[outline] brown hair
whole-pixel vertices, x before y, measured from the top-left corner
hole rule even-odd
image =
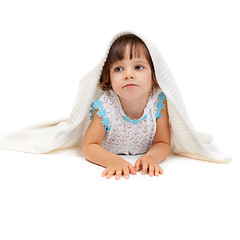
[[[156,79],[155,72],[152,60],[149,52],[145,44],[140,38],[133,34],[127,34],[122,36],[121,36],[114,41],[110,49],[105,63],[103,67],[101,76],[99,82],[98,86],[103,90],[108,90],[112,89],[109,70],[113,63],[120,60],[123,60],[125,56],[124,55],[126,47],[129,43],[130,47],[130,59],[134,58],[133,57],[133,48],[134,50],[134,56],[136,57],[140,57],[141,47],[143,47],[145,57],[149,64],[151,68],[152,72],[152,78],[154,82],[154,85],[159,87],[159,86]]]

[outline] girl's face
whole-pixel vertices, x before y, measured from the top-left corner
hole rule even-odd
[[[122,60],[120,60],[112,64],[110,68],[110,78],[113,91],[118,95],[120,99],[127,99],[136,100],[141,99],[145,97],[148,98],[151,92],[152,88],[153,81],[152,76],[152,71],[150,66],[144,55],[144,51],[142,48],[141,51],[140,58],[134,58],[130,59],[129,56],[131,54],[125,54],[126,57]],[[129,44],[126,48],[126,53],[130,53]]]

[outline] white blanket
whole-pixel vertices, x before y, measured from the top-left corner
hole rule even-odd
[[[71,147],[77,145],[81,145],[86,130],[90,122],[89,117],[89,113],[91,101],[97,100],[103,92],[97,86],[105,60],[111,45],[116,38],[122,35],[134,32],[122,32],[115,36],[110,43],[103,59],[97,66],[80,80],[78,93],[71,113],[69,117],[65,119],[58,119],[26,128],[20,130],[0,137],[0,148],[8,149],[17,151],[35,153],[46,153],[56,149],[61,149]],[[205,133],[197,133],[188,117],[181,95],[168,67],[163,57],[156,46],[138,34],[134,33],[144,41],[150,53],[154,66],[157,80],[167,99],[172,142],[172,152],[178,155],[191,158],[225,163],[230,161],[231,158],[219,150],[215,145],[211,143],[212,137]]]

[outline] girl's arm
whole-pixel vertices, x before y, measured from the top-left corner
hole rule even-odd
[[[167,108],[167,102],[166,99],[163,103],[165,104],[164,110],[163,108],[161,112],[162,113],[162,117],[157,119],[156,122],[157,126],[156,129],[156,133],[153,140],[152,145],[152,146],[146,154],[150,155],[156,159],[157,163],[159,163],[166,159],[170,152],[171,146],[171,136],[169,124],[169,118]]]
[[[160,173],[158,172],[163,173],[162,169],[159,165],[159,163],[166,159],[170,152],[171,146],[171,136],[169,122],[169,118],[167,108],[167,101],[162,102],[166,105],[165,106],[161,111],[162,115],[160,119],[159,117],[156,122],[157,125],[156,129],[156,133],[153,140],[152,145],[148,152],[136,161],[135,165],[134,166],[136,171],[139,171],[140,167],[142,167],[142,173],[145,174],[149,168],[149,175],[152,176],[155,174],[157,177]]]
[[[116,179],[120,179],[122,171],[126,178],[130,177],[129,176],[129,170],[132,174],[136,174],[136,173],[132,165],[128,162],[116,154],[109,151],[102,147],[102,140],[105,134],[105,127],[101,123],[102,119],[97,115],[97,110],[95,110],[93,118],[86,132],[83,142],[82,146],[82,150],[83,154],[87,160],[93,163],[97,164],[106,168],[101,175],[109,178],[116,173]]]

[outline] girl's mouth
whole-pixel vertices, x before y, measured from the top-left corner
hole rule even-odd
[[[124,88],[127,87],[127,88],[132,87],[138,86],[134,84],[128,84],[124,86]]]

